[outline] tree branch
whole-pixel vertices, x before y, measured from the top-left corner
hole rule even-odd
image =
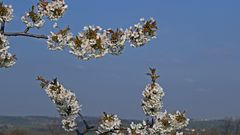
[[[47,35],[41,34],[42,35],[28,33],[20,32],[5,32],[4,35],[7,36],[20,36],[29,37],[43,39],[48,39]]]
[[[77,128],[76,133],[78,135],[83,135]]]
[[[4,33],[5,27],[5,22],[4,22],[2,23],[1,24],[1,31],[0,29],[1,33]]]
[[[78,113],[78,114],[83,122],[85,126],[86,129],[91,129],[95,127],[93,126],[89,126],[89,125],[85,119],[84,118],[82,114]]]

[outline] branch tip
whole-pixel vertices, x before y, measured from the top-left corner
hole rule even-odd
[[[47,84],[50,82],[46,80],[41,76],[37,76],[36,79],[37,80],[42,82],[40,83]]]
[[[146,74],[151,77],[151,78],[153,85],[160,76],[156,74],[156,68],[153,68],[149,67],[150,72]]]

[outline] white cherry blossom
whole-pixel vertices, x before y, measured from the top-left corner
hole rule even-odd
[[[100,122],[98,123],[100,124],[96,133],[99,134],[105,133],[111,131],[113,131],[113,133],[117,133],[116,134],[120,132],[121,119],[120,121],[116,114],[111,115],[104,113],[104,114],[101,118]]]
[[[40,2],[38,4],[38,10],[40,14],[48,17],[48,19],[56,21],[63,16],[63,15],[67,9],[68,7],[65,2],[64,0],[53,0],[50,2],[45,1],[47,0],[40,0]]]
[[[13,9],[11,5],[6,5],[2,3],[0,3],[0,23],[10,22],[13,18]]]
[[[79,114],[81,109],[81,106],[78,101],[75,94],[71,91],[67,89],[55,79],[51,82],[49,82],[40,77],[38,77],[38,80],[42,81],[41,84],[46,93],[55,105],[62,119],[62,124],[63,128],[67,131],[73,131],[77,129],[77,125],[76,121],[75,121]]]
[[[34,28],[32,27],[41,28],[44,24],[45,22],[40,14],[34,12],[34,7],[33,5],[31,11],[27,12],[24,16],[21,17],[22,22],[25,23],[28,28]]]
[[[12,67],[15,63],[16,59],[15,55],[12,55],[12,54],[8,52],[8,50],[10,47],[9,48],[9,43],[7,39],[7,37],[0,33],[0,68],[7,68]]]
[[[67,26],[67,28],[61,30],[60,28],[59,32],[55,33],[54,32],[50,32],[50,35],[48,36],[48,40],[47,42],[49,50],[63,50],[69,43],[72,38],[73,35],[72,34],[70,31],[70,30]]]

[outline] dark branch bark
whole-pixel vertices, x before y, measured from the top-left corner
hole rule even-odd
[[[4,22],[2,23],[1,24],[1,31],[0,29],[1,33],[4,33],[5,27],[5,22]]]
[[[27,27],[24,31],[24,33],[27,33],[30,29],[30,27]]]
[[[44,39],[48,39],[48,37],[47,36],[42,34],[42,35],[28,33],[20,32],[5,32],[4,35],[7,36],[22,36],[35,38]]]
[[[92,128],[93,130],[94,126],[89,126],[89,125],[86,120],[85,120],[83,115],[80,113],[78,113],[79,116],[83,122],[83,123],[85,127],[85,129],[81,134],[78,130],[76,131],[78,135],[83,135],[89,132],[89,130],[90,132]]]
[[[77,128],[76,133],[78,135],[83,135]]]
[[[85,119],[84,119],[83,115],[79,113],[79,115],[84,124],[86,129],[91,129],[95,127],[93,126],[89,126],[89,125]]]

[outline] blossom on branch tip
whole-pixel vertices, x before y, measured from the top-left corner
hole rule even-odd
[[[53,81],[49,82],[40,77],[36,78],[41,81],[41,85],[44,90],[49,97],[56,106],[57,109],[62,119],[62,127],[67,131],[73,131],[77,129],[77,124],[75,120],[79,115],[81,108],[81,106],[78,101],[75,94],[69,90],[67,89],[55,79]]]
[[[185,112],[181,113],[180,111],[176,111],[174,114],[170,114],[166,112],[168,111],[162,112],[160,111],[163,105],[162,104],[162,99],[164,95],[164,92],[162,88],[156,81],[160,76],[156,74],[156,69],[152,68],[150,68],[150,73],[147,73],[151,78],[152,83],[148,84],[143,92],[142,108],[146,116],[151,116],[152,121],[144,126],[145,124],[137,124],[139,125],[134,124],[130,125],[132,127],[128,130],[135,133],[138,135],[138,131],[140,135],[148,134],[151,135],[157,135],[155,134],[162,135],[169,135],[179,129],[186,127],[189,123],[189,119],[186,117]],[[147,131],[144,129],[147,129],[148,133],[144,132]],[[138,130],[139,127],[142,130]]]
[[[10,22],[13,18],[13,9],[11,5],[6,5],[2,3],[0,3],[0,23]]]
[[[136,24],[132,27],[129,28],[127,32],[127,36],[130,43],[132,47],[139,47],[144,45],[148,42],[153,38],[156,38],[157,23],[156,22],[152,17],[151,19],[147,21],[143,18],[141,18],[140,21],[140,23]]]
[[[53,0],[50,2],[49,2],[45,0],[39,0],[38,7],[38,12],[42,15],[46,16],[52,21],[56,21],[63,16],[63,15],[67,9],[68,7],[65,2],[64,0]]]
[[[28,28],[34,28],[32,27],[41,28],[44,24],[45,22],[40,14],[34,12],[34,6],[32,6],[32,9],[23,16],[21,18],[22,22],[25,23]]]

